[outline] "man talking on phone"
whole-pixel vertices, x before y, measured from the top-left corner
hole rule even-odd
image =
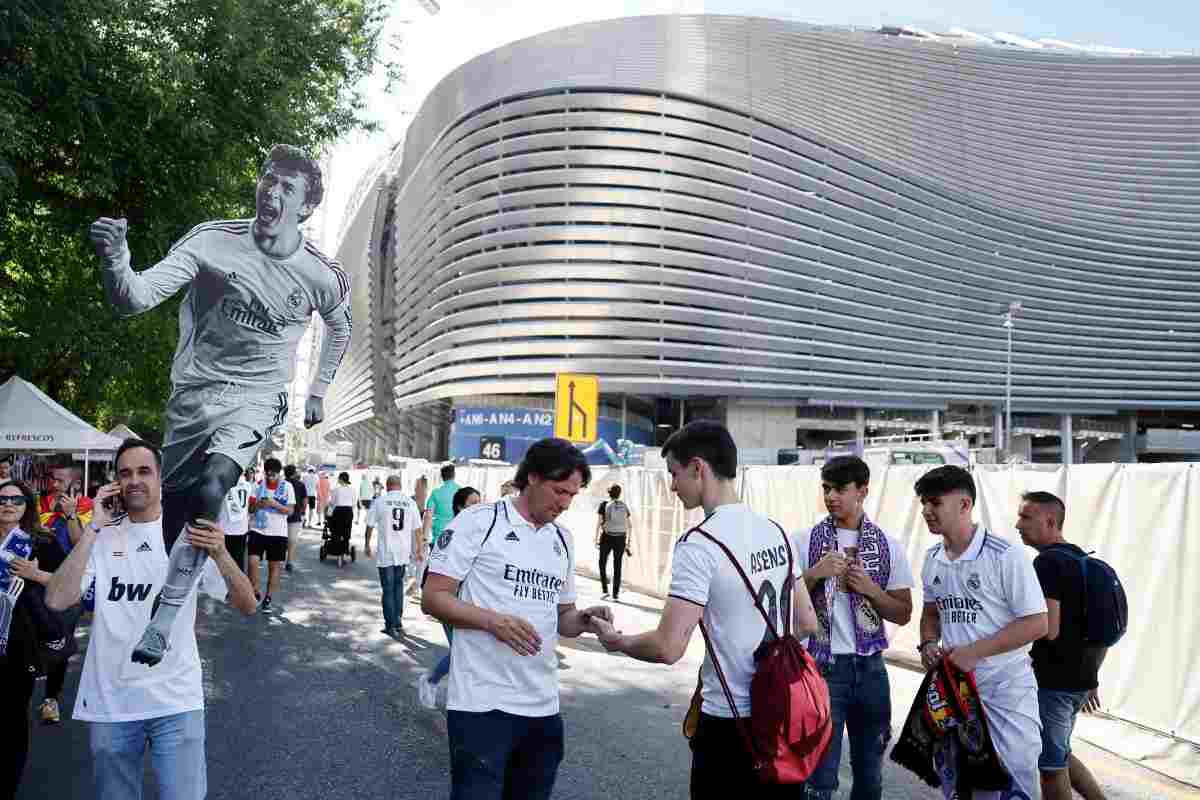
[[[323,199],[323,181],[319,165],[302,151],[289,145],[274,145],[262,166],[256,190],[256,215],[254,219],[212,221],[198,225],[177,242],[162,261],[139,273],[132,270],[125,219],[100,218],[91,225],[90,236],[101,262],[101,274],[108,301],[124,316],[151,310],[183,288],[186,293],[179,312],[180,334],[171,372],[172,391],[166,407],[162,470],[165,539],[172,565],[151,621],[130,657],[137,662],[155,666],[166,654],[173,623],[202,568],[206,552],[185,542],[172,546],[185,524],[201,518],[216,520],[228,491],[286,419],[298,343],[316,311],[327,324],[317,375],[309,389],[304,418],[306,428],[323,421],[323,399],[351,339],[350,280],[339,264],[321,253],[298,229]]]
[[[93,516],[72,552],[52,576],[45,592],[48,607],[61,611],[78,604],[83,590],[96,580],[95,614],[73,713],[74,718],[88,722],[97,800],[118,800],[142,796],[145,751],[148,745],[162,800],[200,800],[206,795],[205,732],[202,674],[194,630],[197,593],[190,593],[175,619],[174,646],[155,669],[131,662],[130,655],[151,615],[154,598],[169,574],[164,530],[159,452],[147,442],[128,438],[116,452],[117,482],[100,487]],[[190,523],[182,540],[209,556],[197,577],[200,591],[229,603],[248,616],[256,609],[251,584],[225,549],[223,531],[207,519]],[[114,500],[122,504],[126,513],[118,522],[113,517]]]

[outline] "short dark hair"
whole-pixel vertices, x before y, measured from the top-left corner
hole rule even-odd
[[[1065,504],[1060,498],[1050,492],[1040,491],[1031,491],[1022,494],[1022,500],[1052,510],[1057,526],[1061,529],[1065,521]]]
[[[829,483],[839,490],[852,483],[862,486],[868,486],[870,478],[870,470],[865,461],[854,455],[844,455],[832,458],[823,466],[820,473],[822,481]]]
[[[267,169],[273,165],[285,170],[295,172],[304,176],[306,188],[305,203],[315,209],[323,199],[324,189],[322,172],[319,163],[304,151],[296,146],[284,144],[274,144],[271,149],[260,170],[259,177],[266,173]]]
[[[473,494],[480,494],[477,490],[469,486],[459,488],[452,497],[452,510],[455,515],[459,513],[465,508],[466,500]]]
[[[718,477],[728,480],[735,478],[738,464],[736,445],[726,426],[711,420],[696,420],[687,424],[668,438],[661,451],[663,457],[672,456],[679,464],[685,464],[693,458],[699,458],[707,462]]]
[[[446,464],[441,467],[440,474],[443,481],[447,481],[452,480],[455,476],[455,466],[452,464]]]
[[[13,464],[15,460],[12,453],[6,453],[0,456],[0,463],[6,463]]]
[[[339,473],[338,478],[339,481],[348,484],[350,483],[350,476],[348,472],[343,471]]]
[[[268,473],[273,472],[277,473],[281,471],[283,466],[280,460],[271,456],[264,461],[264,472]]]
[[[292,478],[296,476],[297,472],[296,466],[292,464],[289,464],[284,467],[284,474],[288,479]]]
[[[154,445],[140,438],[131,437],[125,439],[118,448],[115,454],[113,465],[118,464],[123,454],[129,450],[141,448],[147,449],[153,454],[157,470],[161,476],[161,453]]]
[[[558,438],[544,438],[530,446],[520,464],[512,483],[520,490],[524,490],[528,485],[530,475],[536,475],[545,480],[552,481],[563,481],[578,472],[585,487],[591,482],[591,472],[585,456],[581,451],[567,440]]]
[[[922,499],[940,497],[956,491],[962,491],[969,496],[973,505],[976,500],[976,487],[970,473],[964,468],[954,465],[945,465],[934,469],[924,474],[915,484],[915,494]]]
[[[620,484],[614,484],[609,488],[608,493],[612,500],[617,500],[621,496],[622,490]]]

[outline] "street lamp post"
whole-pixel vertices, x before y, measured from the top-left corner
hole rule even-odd
[[[1018,302],[1010,302],[1007,312],[1003,316],[1003,326],[1007,331],[1006,387],[1005,392],[1005,418],[1003,442],[1006,459],[1011,453],[1012,407],[1012,354],[1014,318],[1022,309],[1022,304]]]

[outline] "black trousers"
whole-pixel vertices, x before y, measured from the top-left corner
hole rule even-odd
[[[45,693],[45,698],[59,700],[62,693],[69,664],[69,660],[63,660],[62,662],[50,668],[47,673],[47,677]]]
[[[732,792],[739,791],[755,800],[795,800],[805,797],[805,785],[760,784],[752,765],[752,759],[734,719],[716,717],[701,712],[696,733],[690,743],[693,755],[690,779],[690,800],[728,800]]]
[[[609,582],[607,572],[607,566],[609,554],[613,555],[613,587],[612,594],[614,598],[620,595],[622,562],[625,553],[626,543],[626,536],[602,533],[600,538],[599,561],[599,568],[603,592],[607,594]]]
[[[247,541],[247,534],[240,535],[225,535],[225,541],[226,549],[242,571],[245,572],[245,561]]]
[[[4,686],[0,694],[0,727],[11,732],[10,745],[0,748],[4,755],[0,759],[0,800],[9,800],[15,796],[25,768],[29,749],[30,733],[30,703],[34,688],[35,676],[24,664],[17,664],[5,659],[0,665],[0,685]],[[22,644],[9,641],[9,648],[21,649]]]

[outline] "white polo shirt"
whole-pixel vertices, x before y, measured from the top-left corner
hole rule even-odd
[[[946,557],[944,541],[929,548],[925,556],[922,576],[925,604],[937,604],[943,645],[949,648],[960,647],[991,636],[1018,618],[1046,612],[1048,608],[1033,565],[1020,548],[977,525],[972,540],[963,554],[953,561]],[[975,669],[975,681],[982,695],[990,689],[1011,685],[1022,685],[1034,680],[1030,654],[1031,644],[1015,650],[982,659]]]
[[[248,500],[254,490],[254,484],[241,477],[237,484],[227,492],[220,514],[219,524],[226,534],[233,536],[244,535],[248,532],[249,521]]]
[[[767,637],[767,625],[741,577],[724,551],[698,531],[705,531],[728,548],[737,559],[779,633],[783,632],[781,615],[792,615],[791,597],[796,576],[802,574],[804,563],[793,549],[791,576],[788,570],[788,538],[777,524],[740,503],[719,506],[701,523],[684,534],[675,546],[669,595],[704,607],[703,620],[740,715],[747,716],[751,713],[750,687],[754,672],[754,653]],[[701,672],[703,713],[730,719],[733,715],[707,649]]]
[[[197,592],[190,592],[174,622],[168,651],[162,661],[153,667],[132,663],[130,656],[149,621],[154,601],[167,576],[168,558],[164,546],[161,519],[147,523],[132,523],[127,516],[119,523],[103,528],[95,541],[80,587],[84,592],[95,578],[95,612],[73,713],[75,719],[97,722],[116,722],[151,719],[204,708],[201,665],[195,635]],[[227,595],[227,585],[211,557],[205,561],[199,584],[199,590],[222,601]]]
[[[410,558],[414,533],[421,526],[421,515],[415,501],[401,491],[389,491],[377,498],[368,513],[367,526],[378,531],[376,554],[376,563],[378,567],[390,567],[407,565]]]
[[[528,717],[550,716],[559,712],[558,660],[555,651],[558,639],[558,605],[576,602],[571,533],[554,522],[537,528],[520,514],[507,497],[493,504],[478,504],[463,511],[439,534],[430,557],[429,571],[460,581],[459,598],[478,607],[526,619],[541,637],[541,651],[531,656],[523,656],[483,630],[456,629],[453,635],[447,709],[480,713],[495,710]]]

